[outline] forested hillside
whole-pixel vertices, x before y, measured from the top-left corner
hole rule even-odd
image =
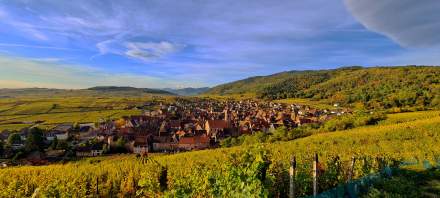
[[[369,108],[415,107],[432,107],[440,105],[440,67],[404,66],[406,67],[375,67],[371,68],[353,67],[343,68],[332,70],[306,71],[299,71],[287,72],[261,77],[255,77],[215,87],[206,93],[216,95],[241,94],[255,94],[258,98],[269,99],[300,98],[307,98],[316,100],[320,100],[324,99],[332,103],[351,104],[355,104]]]

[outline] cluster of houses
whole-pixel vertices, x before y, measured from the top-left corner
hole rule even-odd
[[[44,134],[47,141],[68,141],[75,149],[76,156],[97,156],[102,154],[104,147],[111,148],[116,146],[118,139],[123,138],[124,146],[128,151],[139,154],[151,152],[173,152],[205,149],[218,146],[219,141],[227,137],[232,137],[259,132],[269,133],[279,127],[294,128],[304,124],[323,122],[345,112],[341,110],[322,110],[300,105],[291,105],[269,102],[259,102],[250,100],[242,101],[222,101],[206,99],[186,99],[182,98],[168,104],[158,104],[156,110],[145,110],[143,114],[123,117],[115,120],[109,120],[98,123],[86,123],[75,126],[69,123],[61,124]],[[28,130],[24,129],[18,134],[25,140]],[[4,139],[8,136],[7,132],[0,133],[0,138]],[[84,144],[93,140],[95,144]],[[13,147],[18,148],[24,146],[18,144]],[[60,153],[53,151],[55,155]]]

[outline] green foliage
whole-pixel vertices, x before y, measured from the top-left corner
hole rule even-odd
[[[426,197],[435,197],[440,194],[440,170],[435,168],[434,169],[422,170],[415,170],[409,169],[395,170],[393,177],[387,177],[381,178],[373,184],[372,188],[367,191],[362,197]]]
[[[378,123],[378,122],[386,119],[386,115],[385,114],[376,112],[376,113],[365,114],[365,113],[354,114],[350,114],[336,117],[324,123],[324,125],[320,128],[324,131],[334,131],[345,130],[357,127],[368,125],[374,125]]]
[[[120,153],[124,153],[128,151],[127,150],[125,146],[126,142],[124,138],[123,137],[119,137],[121,138],[118,138],[115,144],[114,152]]]
[[[232,154],[224,166],[223,171],[217,172],[213,172],[209,177],[210,186],[212,186],[210,192],[212,197],[268,197],[269,193],[269,190],[272,186],[274,178],[268,174],[269,165],[271,164],[270,158],[266,150],[259,148],[252,148],[242,153]]]
[[[110,151],[110,146],[107,144],[103,144],[103,148],[102,149],[104,154],[108,154]]]
[[[220,142],[220,146],[224,148],[235,146],[246,145],[252,145],[260,143],[271,143],[279,141],[288,141],[303,137],[309,136],[313,134],[318,132],[319,126],[308,124],[309,125],[304,125],[300,127],[288,130],[284,127],[280,127],[269,133],[257,132],[251,135],[244,135],[237,137],[229,137],[224,139]]]
[[[30,128],[29,131],[28,135],[26,139],[25,149],[27,152],[36,151],[40,151],[44,149],[44,136],[43,132],[40,128],[34,127],[32,128]]]
[[[13,162],[17,162],[15,161],[22,157],[24,156],[24,152],[20,151],[16,152],[18,153],[15,153],[11,160]]]
[[[50,148],[53,149],[57,149],[58,145],[58,138],[55,136],[53,140],[50,145]]]
[[[8,145],[17,144],[21,143],[21,138],[19,134],[17,133],[13,133],[9,135],[7,142]]]
[[[56,145],[56,149],[61,150],[65,150],[69,149],[69,146],[67,141],[59,141],[57,140],[58,143]]]
[[[274,84],[263,89],[261,92],[257,93],[257,96],[261,98],[275,99],[292,98],[300,98],[306,96],[308,96],[306,91],[312,86],[326,81],[330,79],[332,73],[325,71],[315,71],[311,72],[301,72],[293,73],[291,77],[279,83]]]
[[[350,129],[363,126],[369,125],[373,125],[377,124],[381,121],[386,119],[386,115],[382,113],[377,112],[375,113],[364,113],[350,114],[339,116],[328,121],[321,125],[319,124],[308,124],[292,129],[288,130],[284,127],[280,127],[274,130],[269,133],[260,132],[250,135],[245,135],[237,137],[229,137],[224,139],[220,142],[220,146],[224,148],[235,146],[246,145],[251,145],[259,143],[271,143],[279,141],[288,141],[293,140],[299,138],[310,136],[310,135],[322,132],[330,132]]]
[[[281,83],[297,73],[303,73],[300,71],[292,71],[290,72],[284,72],[267,76],[261,76],[253,77],[225,84],[214,87],[207,91],[206,94],[219,95],[241,94],[246,93],[258,93],[267,87],[277,83]]]
[[[440,68],[436,67],[422,67],[409,66],[405,67],[386,67],[364,68],[354,67],[331,70],[292,72],[285,72],[268,76],[256,77],[215,87],[207,93],[220,95],[252,93],[264,99],[305,98],[315,100],[325,100],[331,103],[339,103],[343,105],[351,105],[354,103],[361,103],[366,108],[370,109],[379,108],[406,108],[415,107],[422,108],[439,107],[440,103],[440,89],[439,85],[440,81]]]

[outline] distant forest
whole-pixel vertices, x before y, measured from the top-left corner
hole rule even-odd
[[[355,67],[349,67],[330,70],[306,71],[293,71],[280,73],[268,76],[254,77],[218,86],[213,88],[206,93],[211,94],[220,95],[239,94],[255,94],[258,98],[267,99],[306,98],[314,100],[320,100],[324,99],[332,103],[349,104],[358,105],[367,108],[419,107],[440,107],[440,67],[418,66],[403,66],[401,67],[375,67],[371,68]]]

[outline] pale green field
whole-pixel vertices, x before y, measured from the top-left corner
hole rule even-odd
[[[119,118],[123,116],[130,115],[137,115],[141,114],[141,110],[102,110],[98,111],[78,112],[53,113],[39,114],[20,117],[15,119],[11,119],[6,122],[23,122],[42,121],[46,124],[53,124],[69,122],[80,122],[78,123],[87,122],[95,122],[102,118],[102,119],[106,119]],[[1,120],[1,115],[0,118]]]

